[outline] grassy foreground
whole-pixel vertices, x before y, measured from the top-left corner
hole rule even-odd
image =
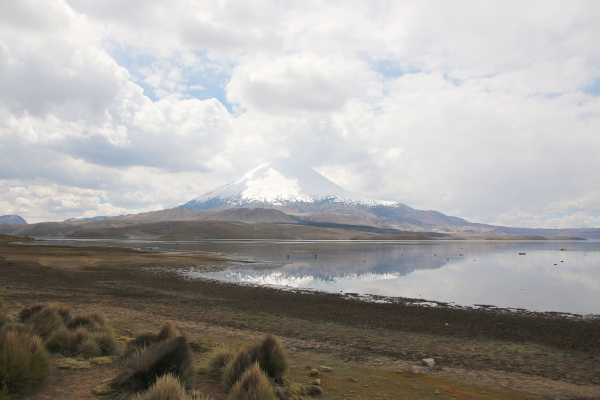
[[[106,315],[108,329],[124,349],[125,339],[160,330],[165,321],[170,321],[187,338],[191,349],[196,381],[194,388],[215,399],[227,397],[220,381],[211,377],[205,368],[213,349],[225,345],[238,349],[258,344],[267,332],[278,336],[290,358],[285,378],[307,386],[320,378],[323,399],[468,398],[503,399],[541,398],[584,399],[600,398],[598,320],[576,320],[540,315],[505,315],[484,310],[459,310],[416,307],[409,304],[384,304],[366,303],[333,295],[296,293],[202,281],[194,282],[184,281],[176,274],[177,270],[190,267],[208,269],[225,268],[229,261],[209,256],[164,255],[123,249],[9,245],[0,246],[0,296],[13,315],[23,308],[50,301],[59,301],[70,307],[74,314],[87,315],[102,311]],[[76,360],[82,356],[57,354],[51,357],[51,374],[41,383],[35,383],[15,398],[28,399],[62,398],[67,399],[100,398],[90,392],[105,379],[116,377],[126,361],[116,358],[108,365],[95,364],[83,369],[58,368],[66,358]],[[435,358],[435,368],[424,367],[424,374],[410,372],[424,358]],[[330,366],[331,372],[318,371],[318,366]]]

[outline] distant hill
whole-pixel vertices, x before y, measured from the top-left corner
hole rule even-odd
[[[0,217],[0,224],[15,225],[23,225],[28,224],[27,221],[20,216],[18,215],[3,215],[1,216]]]

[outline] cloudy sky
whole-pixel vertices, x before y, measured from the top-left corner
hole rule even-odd
[[[600,227],[600,5],[598,1],[440,1],[134,0],[21,0],[0,2],[0,214],[19,214],[31,223],[69,218],[142,212],[177,206],[236,177],[272,157],[289,156],[302,160],[344,188],[370,198],[399,201],[418,209],[432,209],[473,221],[525,227]]]

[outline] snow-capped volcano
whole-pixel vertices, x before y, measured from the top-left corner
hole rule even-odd
[[[300,204],[308,205],[315,204],[334,203],[342,205],[360,205],[370,207],[380,205],[391,205],[395,202],[375,200],[356,195],[342,188],[307,166],[286,158],[282,158],[262,164],[248,172],[241,178],[207,193],[181,206],[195,210],[203,210],[217,208],[222,206],[237,207],[258,207],[273,206],[273,208],[290,206]]]
[[[242,177],[178,207],[194,210],[220,210],[232,208],[267,208],[274,209],[290,214],[296,214],[298,218],[349,224],[348,216],[363,218],[357,224],[364,223],[365,219],[377,220],[380,226],[408,229],[437,226],[466,226],[468,222],[460,218],[448,216],[436,211],[417,210],[398,202],[376,200],[356,195],[342,188],[307,166],[286,158],[262,164],[247,173]]]

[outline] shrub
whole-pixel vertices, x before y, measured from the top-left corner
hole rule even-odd
[[[124,393],[136,392],[148,389],[155,382],[157,378],[165,374],[170,373],[176,377],[183,383],[187,384],[191,383],[193,376],[191,353],[185,337],[179,337],[172,340],[154,345],[149,347],[144,351],[136,355],[129,360],[124,367],[124,371],[115,378],[111,384],[115,390]]]
[[[14,331],[6,333],[0,337],[0,382],[7,387],[9,392],[15,392],[35,382],[45,379],[50,374],[50,360],[39,337],[28,332],[22,331]]]
[[[253,363],[253,361],[249,352],[248,349],[242,349],[229,361],[223,370],[222,377],[221,381],[224,388],[228,391],[232,388],[241,377],[244,373]]]
[[[209,375],[214,378],[221,378],[225,367],[234,357],[236,354],[232,349],[222,346],[215,349],[210,356],[207,368]]]
[[[261,369],[258,363],[254,363],[242,376],[232,388],[227,400],[277,400],[273,387],[267,376],[265,374]]]

